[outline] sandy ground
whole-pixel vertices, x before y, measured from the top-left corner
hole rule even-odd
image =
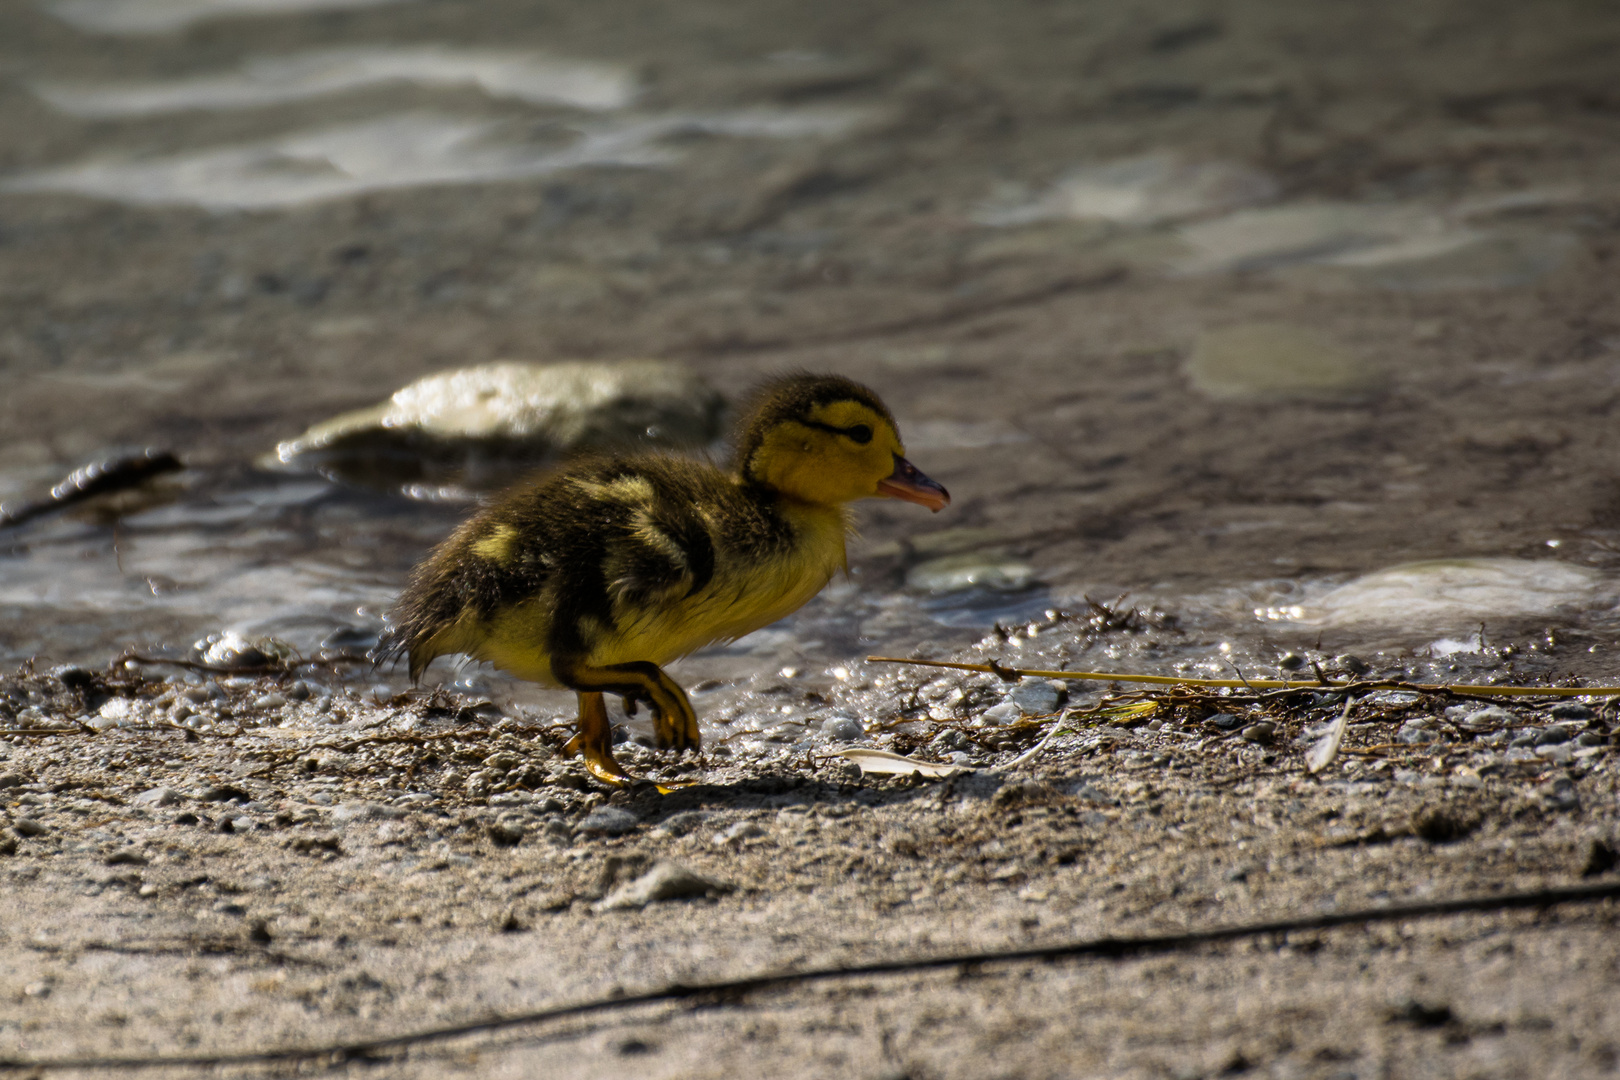
[[[630,767],[694,785],[666,793],[603,790],[556,754],[558,725],[423,695],[380,703],[344,691],[288,701],[289,679],[229,679],[217,697],[129,672],[11,678],[2,689],[39,729],[0,736],[7,915],[0,938],[1,1057],[207,1053],[351,1042],[615,994],[767,971],[1281,919],[1395,903],[1555,887],[1613,876],[1620,817],[1606,715],[1557,720],[1519,705],[1507,724],[1521,747],[1464,728],[1438,695],[1360,704],[1337,762],[1314,778],[1304,770],[1305,728],[1340,712],[1336,702],[1268,706],[1275,730],[1251,742],[1261,714],[1236,703],[1246,735],[1211,712],[1224,698],[1187,701],[1126,725],[1077,720],[1029,763],[1007,768],[1052,721],[951,728],[970,769],[947,780],[862,776],[830,740],[678,763],[624,743]],[[1612,1071],[1620,1045],[1614,901],[1536,912],[1486,913],[1254,939],[1148,958],[1010,965],[829,982],[702,1004],[653,1006],[384,1054],[387,1075],[572,1076],[962,1076],[1591,1076]],[[938,760],[944,747],[900,710],[873,726],[876,744]],[[702,880],[688,894],[644,904],[635,884],[674,865]],[[1437,741],[1404,745],[1396,732],[1426,716]],[[116,715],[129,724],[97,733],[74,722]]]

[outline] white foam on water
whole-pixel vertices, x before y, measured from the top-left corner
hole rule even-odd
[[[1431,630],[1475,630],[1481,622],[1513,617],[1542,617],[1611,609],[1616,603],[1616,582],[1598,570],[1559,561],[1500,558],[1475,558],[1426,561],[1399,565],[1364,576],[1280,614],[1287,620],[1318,627],[1382,626]],[[1466,651],[1465,641],[1435,641],[1436,647],[1462,646],[1451,651]]]
[[[1462,654],[1472,654],[1482,652],[1485,645],[1480,634],[1475,634],[1462,640],[1446,637],[1437,639],[1429,644],[1428,651],[1432,657],[1440,658]]]
[[[140,117],[190,110],[217,111],[265,107],[391,83],[407,83],[427,87],[475,87],[493,97],[596,111],[622,109],[633,101],[638,86],[634,73],[622,66],[585,61],[556,59],[526,52],[424,46],[341,48],[251,59],[234,72],[168,81],[113,84],[36,83],[30,87],[37,96],[62,112],[88,118]]]
[[[1189,161],[1176,154],[1161,152],[1084,167],[1069,173],[1036,199],[1016,206],[983,206],[974,216],[982,224],[1009,226],[1052,220],[1098,220],[1127,225],[1146,226],[1201,217],[1273,201],[1281,190],[1271,177],[1256,170],[1226,161]]]
[[[283,136],[265,141],[149,159],[94,161],[20,175],[0,185],[0,191],[76,194],[141,205],[191,205],[217,211],[275,209],[387,189],[525,179],[588,166],[651,167],[675,162],[683,153],[663,141],[682,135],[789,138],[842,135],[867,118],[864,109],[755,109],[704,115],[667,115],[579,125],[549,125],[543,132],[561,138],[545,143],[516,138],[511,123],[415,113]]]
[[[131,35],[163,34],[180,30],[194,23],[216,18],[288,15],[325,11],[379,7],[405,0],[50,0],[43,4],[46,11],[80,30],[96,33]]]

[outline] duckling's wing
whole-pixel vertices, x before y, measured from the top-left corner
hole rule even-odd
[[[706,524],[689,503],[663,497],[634,508],[624,530],[604,553],[603,568],[607,591],[616,611],[643,611],[678,602],[702,590],[714,577],[716,546]]]

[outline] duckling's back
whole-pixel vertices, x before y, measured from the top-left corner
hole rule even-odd
[[[844,562],[845,517],[836,509],[795,504],[743,483],[707,463],[660,457],[625,457],[585,461],[504,497],[463,525],[418,568],[393,612],[383,647],[385,657],[408,653],[413,679],[438,655],[462,652],[526,679],[556,686],[551,657],[565,655],[604,665],[640,660],[661,664],[715,641],[732,640],[791,613],[819,591]]]

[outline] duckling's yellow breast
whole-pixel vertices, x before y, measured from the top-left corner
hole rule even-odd
[[[845,543],[847,520],[839,509],[791,504],[780,511],[793,528],[794,543],[765,557],[717,545],[714,576],[705,587],[690,596],[645,608],[626,605],[615,611],[618,632],[606,635],[592,648],[592,662],[606,664],[643,660],[661,665],[712,643],[734,640],[792,614],[817,594],[847,562]]]

